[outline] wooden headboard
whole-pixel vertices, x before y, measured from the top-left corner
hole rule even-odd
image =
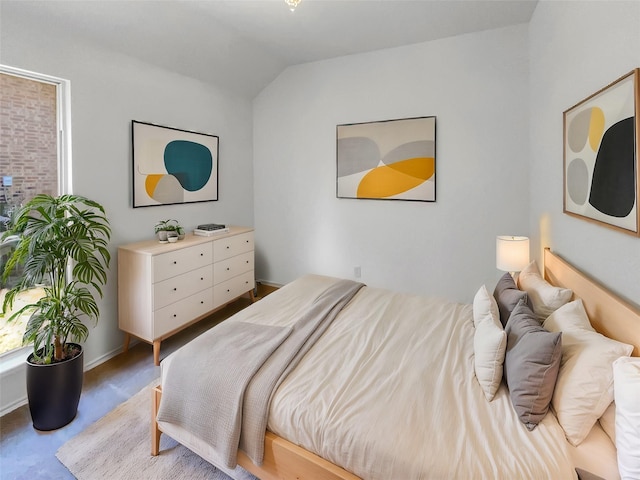
[[[599,283],[582,272],[547,248],[544,251],[544,278],[554,285],[573,290],[574,297],[581,298],[593,327],[599,332],[608,337],[634,346],[632,356],[640,356],[640,308],[631,304],[618,296]]]

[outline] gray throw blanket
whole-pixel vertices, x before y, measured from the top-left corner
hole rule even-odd
[[[163,394],[157,420],[178,425],[213,447],[218,455],[212,462],[233,469],[237,464],[237,451],[239,447],[259,466],[263,460],[265,435],[270,403],[274,391],[324,332],[343,307],[348,303],[364,284],[340,279],[320,294],[292,327],[278,327],[242,322],[223,322],[195,339],[172,355],[170,366],[164,377]]]
[[[290,333],[291,328],[267,326],[242,322],[223,322],[172,354],[169,368],[164,376],[163,391],[157,420],[181,426],[198,438],[210,444],[219,456],[212,460],[222,466],[234,468],[240,434],[243,397],[246,386],[257,370]]]

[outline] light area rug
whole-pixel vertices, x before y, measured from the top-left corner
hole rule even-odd
[[[151,442],[150,431],[152,388],[160,382],[156,380],[64,444],[56,453],[57,459],[79,480],[120,479],[159,480],[187,479],[228,480],[231,478],[165,434],[161,436],[160,455],[151,457]],[[249,474],[245,475],[249,478],[256,478]]]

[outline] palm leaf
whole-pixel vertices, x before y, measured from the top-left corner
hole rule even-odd
[[[22,308],[18,311],[23,314],[33,308],[33,313],[28,321],[23,340],[33,342],[35,355],[40,348],[44,357],[52,357],[52,339],[85,341],[89,332],[82,319],[98,320],[99,310],[94,294],[102,296],[101,287],[105,285],[111,257],[108,247],[111,235],[111,229],[103,207],[99,203],[79,195],[63,195],[56,197],[39,194],[17,211],[10,222],[8,234],[20,234],[21,238],[5,267],[4,279],[18,266],[22,265],[22,275],[16,285],[7,292],[3,306],[3,312],[12,306],[18,293],[40,284],[45,284],[45,296],[35,303]],[[71,278],[67,279],[68,266],[72,266]],[[15,313],[9,320],[17,318]]]

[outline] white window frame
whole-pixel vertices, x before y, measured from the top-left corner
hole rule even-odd
[[[72,194],[72,158],[71,123],[70,81],[65,79],[0,64],[0,73],[11,75],[53,85],[56,86],[57,116],[57,130],[58,134],[57,149],[58,187],[58,194]],[[22,365],[31,351],[33,346],[25,346],[0,354],[0,377],[4,376]]]

